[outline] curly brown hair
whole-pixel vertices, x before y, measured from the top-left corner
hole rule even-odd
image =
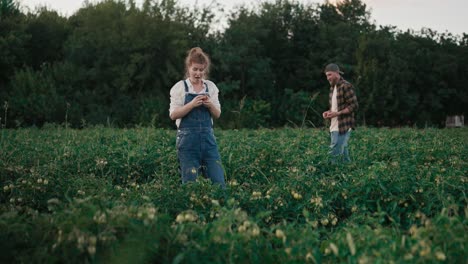
[[[188,70],[191,64],[193,63],[197,63],[205,65],[205,69],[204,78],[208,78],[208,75],[211,63],[209,56],[199,47],[194,47],[188,51],[187,56],[185,60],[185,75],[186,79],[189,75],[189,71]]]

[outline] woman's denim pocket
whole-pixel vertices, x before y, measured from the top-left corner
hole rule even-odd
[[[210,148],[217,148],[217,145],[216,138],[213,133],[209,133],[207,137],[207,141],[206,139],[207,144],[209,147]]]
[[[196,149],[197,143],[197,133],[191,133],[187,131],[179,131],[177,135],[176,142],[176,146],[177,150],[192,150]]]
[[[180,131],[177,132],[176,141],[176,149],[178,150],[180,146],[180,145],[184,138],[186,134],[186,132]]]

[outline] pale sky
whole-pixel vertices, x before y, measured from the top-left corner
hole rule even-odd
[[[468,33],[468,0],[363,0],[371,11],[371,20],[378,25],[392,25],[402,30],[411,29],[417,31],[424,27],[433,29],[440,33],[448,31],[453,34],[457,34]],[[51,9],[58,11],[62,15],[69,16],[82,6],[85,0],[18,0],[21,6],[28,8],[32,11],[38,6],[46,6]],[[245,4],[247,7],[251,7],[253,2],[263,2],[259,0],[255,1],[249,0],[218,0],[226,9],[230,9],[236,6]],[[209,6],[214,0],[179,0],[180,4],[186,6]],[[306,4],[311,4],[322,3],[326,0],[299,0],[299,2]],[[144,0],[136,0],[135,3],[140,3]],[[96,2],[99,0],[89,0],[89,2]],[[331,3],[337,0],[330,0]]]

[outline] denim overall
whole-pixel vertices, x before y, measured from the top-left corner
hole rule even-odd
[[[195,181],[197,177],[200,173],[211,180],[213,184],[220,184],[223,188],[225,187],[224,172],[221,164],[221,160],[214,134],[211,115],[208,109],[202,105],[194,108],[185,116],[181,120],[177,133],[176,145],[182,179],[183,183]],[[184,105],[192,101],[198,95],[189,93],[187,82],[184,80],[185,90],[185,98]],[[206,91],[208,93],[208,87],[205,83]]]

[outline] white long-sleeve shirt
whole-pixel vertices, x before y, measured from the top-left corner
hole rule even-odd
[[[169,114],[171,115],[176,108],[184,106],[185,96],[185,86],[183,81],[179,81],[171,88],[170,93],[170,103]],[[206,93],[206,88],[205,83],[208,87],[208,90],[211,101],[216,108],[221,111],[221,106],[219,100],[218,93],[219,95],[219,90],[217,86],[211,81],[207,80],[202,80],[204,89],[198,93]],[[188,84],[188,93],[195,93],[193,86],[188,78],[184,81]],[[178,128],[181,121],[181,117],[175,121]]]

